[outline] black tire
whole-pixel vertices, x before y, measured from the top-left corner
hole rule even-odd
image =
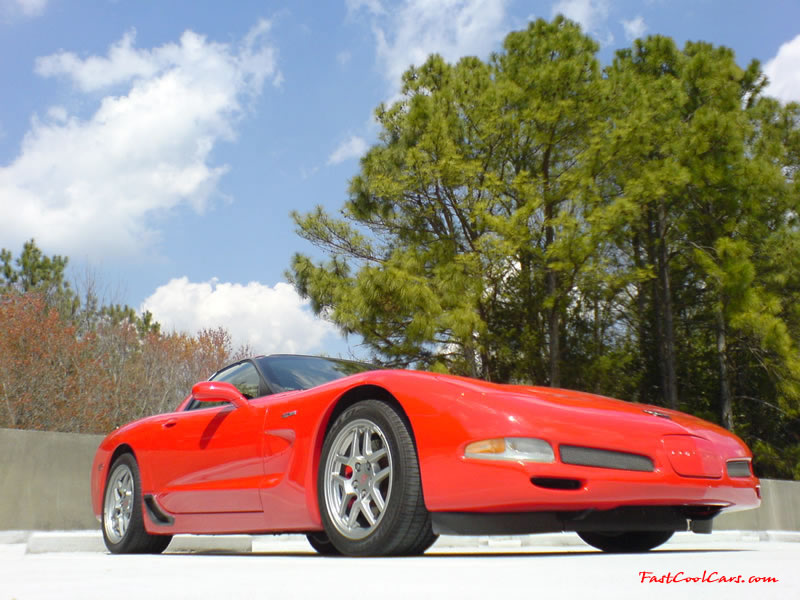
[[[412,556],[424,554],[426,550],[430,548],[438,539],[439,536],[433,532],[430,523],[421,533],[420,537],[409,549],[405,555]]]
[[[317,532],[308,532],[306,536],[309,543],[318,554],[326,556],[336,556],[341,554],[332,543],[324,531],[319,531]]]
[[[352,556],[379,556],[420,554],[437,539],[432,531],[430,516],[424,504],[417,454],[410,427],[392,406],[383,401],[365,400],[351,406],[337,418],[326,436],[321,455],[318,477],[318,500],[324,529],[331,543],[342,554]]]
[[[588,544],[605,552],[612,553],[639,553],[646,552],[668,541],[673,535],[674,531],[630,531],[628,532],[577,532],[581,539]]]
[[[118,554],[141,553],[157,554],[164,551],[172,540],[172,535],[151,535],[145,530],[143,518],[143,503],[139,470],[135,458],[127,453],[119,456],[114,462],[109,470],[103,497],[103,512],[102,529],[105,545],[111,553]]]

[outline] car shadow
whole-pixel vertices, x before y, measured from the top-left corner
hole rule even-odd
[[[584,550],[580,549],[565,551],[522,550],[516,551],[470,551],[466,552],[452,551],[432,551],[421,556],[375,557],[359,557],[323,556],[311,550],[279,551],[259,551],[247,552],[218,550],[165,552],[162,556],[210,556],[217,557],[221,556],[242,557],[277,557],[319,559],[342,560],[350,560],[368,558],[374,560],[417,560],[423,557],[427,560],[461,558],[497,559],[528,556],[541,558],[566,557],[581,558],[585,560],[590,560],[594,557],[621,556],[638,556],[658,554],[691,554],[732,553],[747,552],[753,550],[738,548],[715,548],[713,549],[668,549],[656,550],[644,553],[621,553],[613,554],[591,549]]]

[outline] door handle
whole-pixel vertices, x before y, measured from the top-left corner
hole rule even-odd
[[[177,419],[170,419],[162,424],[162,428],[166,428],[165,429],[174,427],[177,423]]]

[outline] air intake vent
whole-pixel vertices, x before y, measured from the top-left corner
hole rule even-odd
[[[733,460],[727,462],[727,472],[729,477],[750,477],[751,475],[750,461],[746,460]]]
[[[579,490],[582,486],[580,480],[567,478],[539,477],[534,477],[530,480],[535,486],[548,489],[563,490]]]
[[[654,468],[653,461],[648,457],[636,454],[568,445],[561,445],[559,449],[562,462],[568,464],[624,470],[653,472]]]

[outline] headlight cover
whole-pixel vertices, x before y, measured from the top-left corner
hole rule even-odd
[[[506,438],[496,438],[472,442],[465,447],[465,457],[473,459],[519,461],[526,462],[549,463],[555,462],[555,457],[553,449],[549,442],[536,438],[508,437]]]

